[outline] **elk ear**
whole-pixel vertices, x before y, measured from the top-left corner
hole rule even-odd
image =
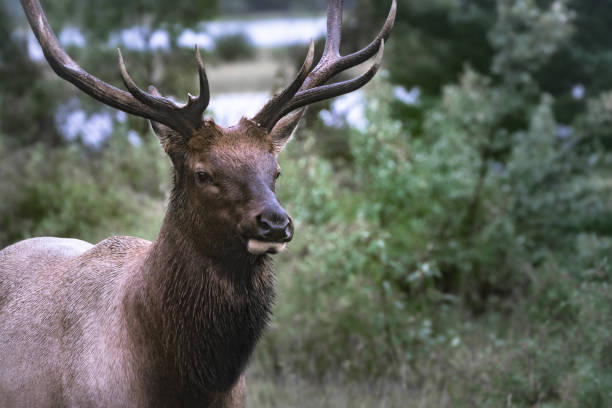
[[[165,125],[161,123],[151,120],[149,121],[154,132],[157,135],[164,150],[167,154],[171,155],[171,152],[176,145],[181,143],[183,139],[180,134],[180,133]],[[149,93],[155,96],[161,96],[160,92],[152,84],[149,88]]]
[[[180,144],[183,138],[180,133],[163,124],[154,121],[150,121],[151,126],[154,132],[158,138],[164,150],[168,154],[170,154],[171,150],[179,144]]]
[[[306,109],[306,106],[282,118],[278,122],[273,128],[270,133],[272,140],[272,153],[277,156],[284,148],[294,133]]]

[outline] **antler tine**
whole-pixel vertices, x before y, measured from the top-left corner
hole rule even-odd
[[[296,93],[302,86],[312,68],[314,60],[314,41],[311,40],[308,52],[304,62],[299,72],[291,84],[280,93],[272,98],[257,114],[252,120],[261,126],[270,129],[280,118],[279,113],[288,102],[294,97]]]
[[[132,95],[100,80],[86,72],[67,55],[61,47],[46,18],[38,0],[20,0],[31,27],[40,44],[44,54],[50,65],[57,75],[73,84],[91,96],[109,105],[132,114],[140,115],[149,108],[134,100]]]
[[[200,115],[204,112],[208,105],[210,101],[210,93],[208,81],[205,69],[199,49],[198,45],[196,43],[195,47],[197,66],[198,64],[199,89],[199,93],[198,97],[194,98],[190,95],[188,104],[193,104],[194,108],[200,111]]]
[[[128,73],[120,50],[118,49],[120,72],[123,82],[130,93],[140,102],[155,109],[159,115],[173,125],[168,125],[189,138],[193,132],[202,122],[202,115],[208,104],[209,97],[208,88],[208,84],[203,64],[197,48],[196,49],[196,58],[198,63],[200,87],[200,96],[196,97],[189,95],[187,104],[183,106],[179,106],[171,100],[162,96],[157,92],[154,94],[148,93],[139,88],[131,78]],[[158,119],[152,119],[166,124],[168,123]]]
[[[121,55],[119,52],[119,62],[122,78],[129,92],[121,90],[101,80],[84,70],[66,54],[60,45],[47,20],[39,0],[20,0],[22,6],[31,27],[40,44],[44,54],[50,65],[57,75],[71,83],[90,96],[110,106],[128,113],[161,123],[178,131],[188,138],[202,122],[201,115],[205,109],[204,102],[208,103],[208,87],[203,69],[203,64],[198,63],[200,71],[200,85],[201,95],[205,95],[196,103],[189,103],[181,108],[168,99],[160,96],[150,95],[138,88],[128,75]]]
[[[338,52],[333,58],[322,58],[304,84],[303,89],[305,89],[320,85],[324,83],[336,75],[352,67],[359,65],[375,55],[378,50],[382,40],[387,41],[393,27],[395,19],[397,7],[397,1],[393,0],[387,17],[383,26],[373,41],[366,47],[354,53],[341,57]],[[328,40],[331,33],[329,26],[330,20],[328,16]],[[336,3],[341,0],[330,0],[330,8],[332,3]],[[338,34],[341,27],[341,21],[337,26]]]
[[[343,0],[331,0],[328,2],[327,21],[327,35],[323,55],[319,64],[329,58],[340,56],[339,51],[341,39],[341,33],[343,9]]]
[[[389,36],[395,20],[397,6],[396,0],[392,0],[392,4],[386,20],[382,28],[374,40],[366,47],[356,52],[343,57],[339,53],[341,34],[343,0],[328,0],[327,36],[323,55],[316,66],[301,83],[297,92],[288,93],[288,90],[293,88],[295,82],[281,94],[293,96],[284,103],[276,97],[265,106],[253,119],[262,126],[271,130],[278,120],[293,110],[309,104],[351,92],[363,86],[371,80],[378,70],[381,64],[385,42]],[[353,79],[329,85],[323,85],[337,74],[362,63],[376,54],[376,59],[372,66],[362,75]]]
[[[175,120],[175,124],[172,127],[184,134],[190,135],[202,121],[202,115],[209,104],[210,98],[209,87],[206,73],[199,49],[196,43],[195,48],[195,54],[198,67],[199,87],[200,91],[197,98],[188,93],[188,101],[186,105],[180,106],[169,99],[162,96],[156,88],[152,87],[155,91],[147,93],[138,87],[128,74],[120,49],[118,49],[120,72],[123,81],[126,87],[131,94],[142,103],[156,108],[162,112],[173,112],[180,113]]]
[[[198,68],[199,90],[199,95],[196,97],[188,93],[188,101],[186,105],[178,108],[182,111],[187,118],[188,123],[193,123],[197,124],[201,123],[203,114],[210,102],[210,91],[207,76],[198,45],[196,43],[195,48],[195,55]]]
[[[161,96],[152,95],[140,89],[130,77],[127,71],[120,49],[117,49],[118,53],[119,64],[121,77],[128,91],[138,100],[142,103],[161,110],[169,110],[180,108],[168,99]]]
[[[352,92],[362,87],[372,79],[380,68],[384,51],[384,40],[381,40],[378,48],[378,52],[374,64],[363,74],[356,78],[328,85],[321,86],[305,90],[298,92],[295,96],[279,115],[280,118],[298,108],[317,102]]]

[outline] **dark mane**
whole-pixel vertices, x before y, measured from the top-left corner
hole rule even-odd
[[[145,292],[146,299],[142,299],[139,316],[129,316],[130,324],[137,326],[134,331],[143,334],[143,346],[149,356],[146,360],[152,362],[151,370],[160,375],[149,385],[153,394],[158,390],[177,390],[172,395],[192,396],[193,401],[230,390],[244,370],[250,356],[269,321],[275,298],[274,287],[275,281],[271,258],[267,256],[253,256],[243,251],[234,253],[229,257],[211,258],[198,251],[197,242],[189,239],[188,235],[176,236],[172,230],[163,228],[159,238],[152,246],[143,264],[143,268],[149,276]]]

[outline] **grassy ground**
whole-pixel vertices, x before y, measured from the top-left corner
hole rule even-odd
[[[297,407],[308,408],[331,407],[342,407],[367,408],[371,407],[390,408],[396,408],[424,406],[418,404],[419,396],[405,389],[402,384],[384,381],[363,383],[346,383],[339,381],[328,381],[323,384],[316,384],[307,381],[297,376],[289,376],[282,380],[267,379],[263,376],[252,374],[248,378],[248,403],[250,407],[258,408],[273,407]],[[438,407],[449,406],[443,404]]]
[[[292,407],[316,408],[320,407],[357,408],[383,407],[394,408],[435,408],[501,406],[488,403],[488,396],[494,392],[494,380],[488,375],[490,366],[504,363],[505,356],[488,340],[477,339],[477,344],[465,344],[458,347],[420,356],[418,366],[395,367],[400,374],[391,376],[361,379],[352,379],[337,373],[330,373],[321,379],[306,378],[302,375],[283,371],[275,373],[271,370],[264,368],[265,345],[257,351],[255,359],[249,368],[247,376],[249,406],[256,408]],[[513,407],[510,393],[507,397],[509,402],[503,406]]]

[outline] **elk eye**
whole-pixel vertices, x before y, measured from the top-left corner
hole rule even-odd
[[[204,171],[197,171],[196,173],[197,181],[203,184],[211,183],[212,181],[212,176],[208,173]]]
[[[280,170],[276,172],[274,176],[274,178],[275,180],[279,178],[281,175],[282,174]]]

